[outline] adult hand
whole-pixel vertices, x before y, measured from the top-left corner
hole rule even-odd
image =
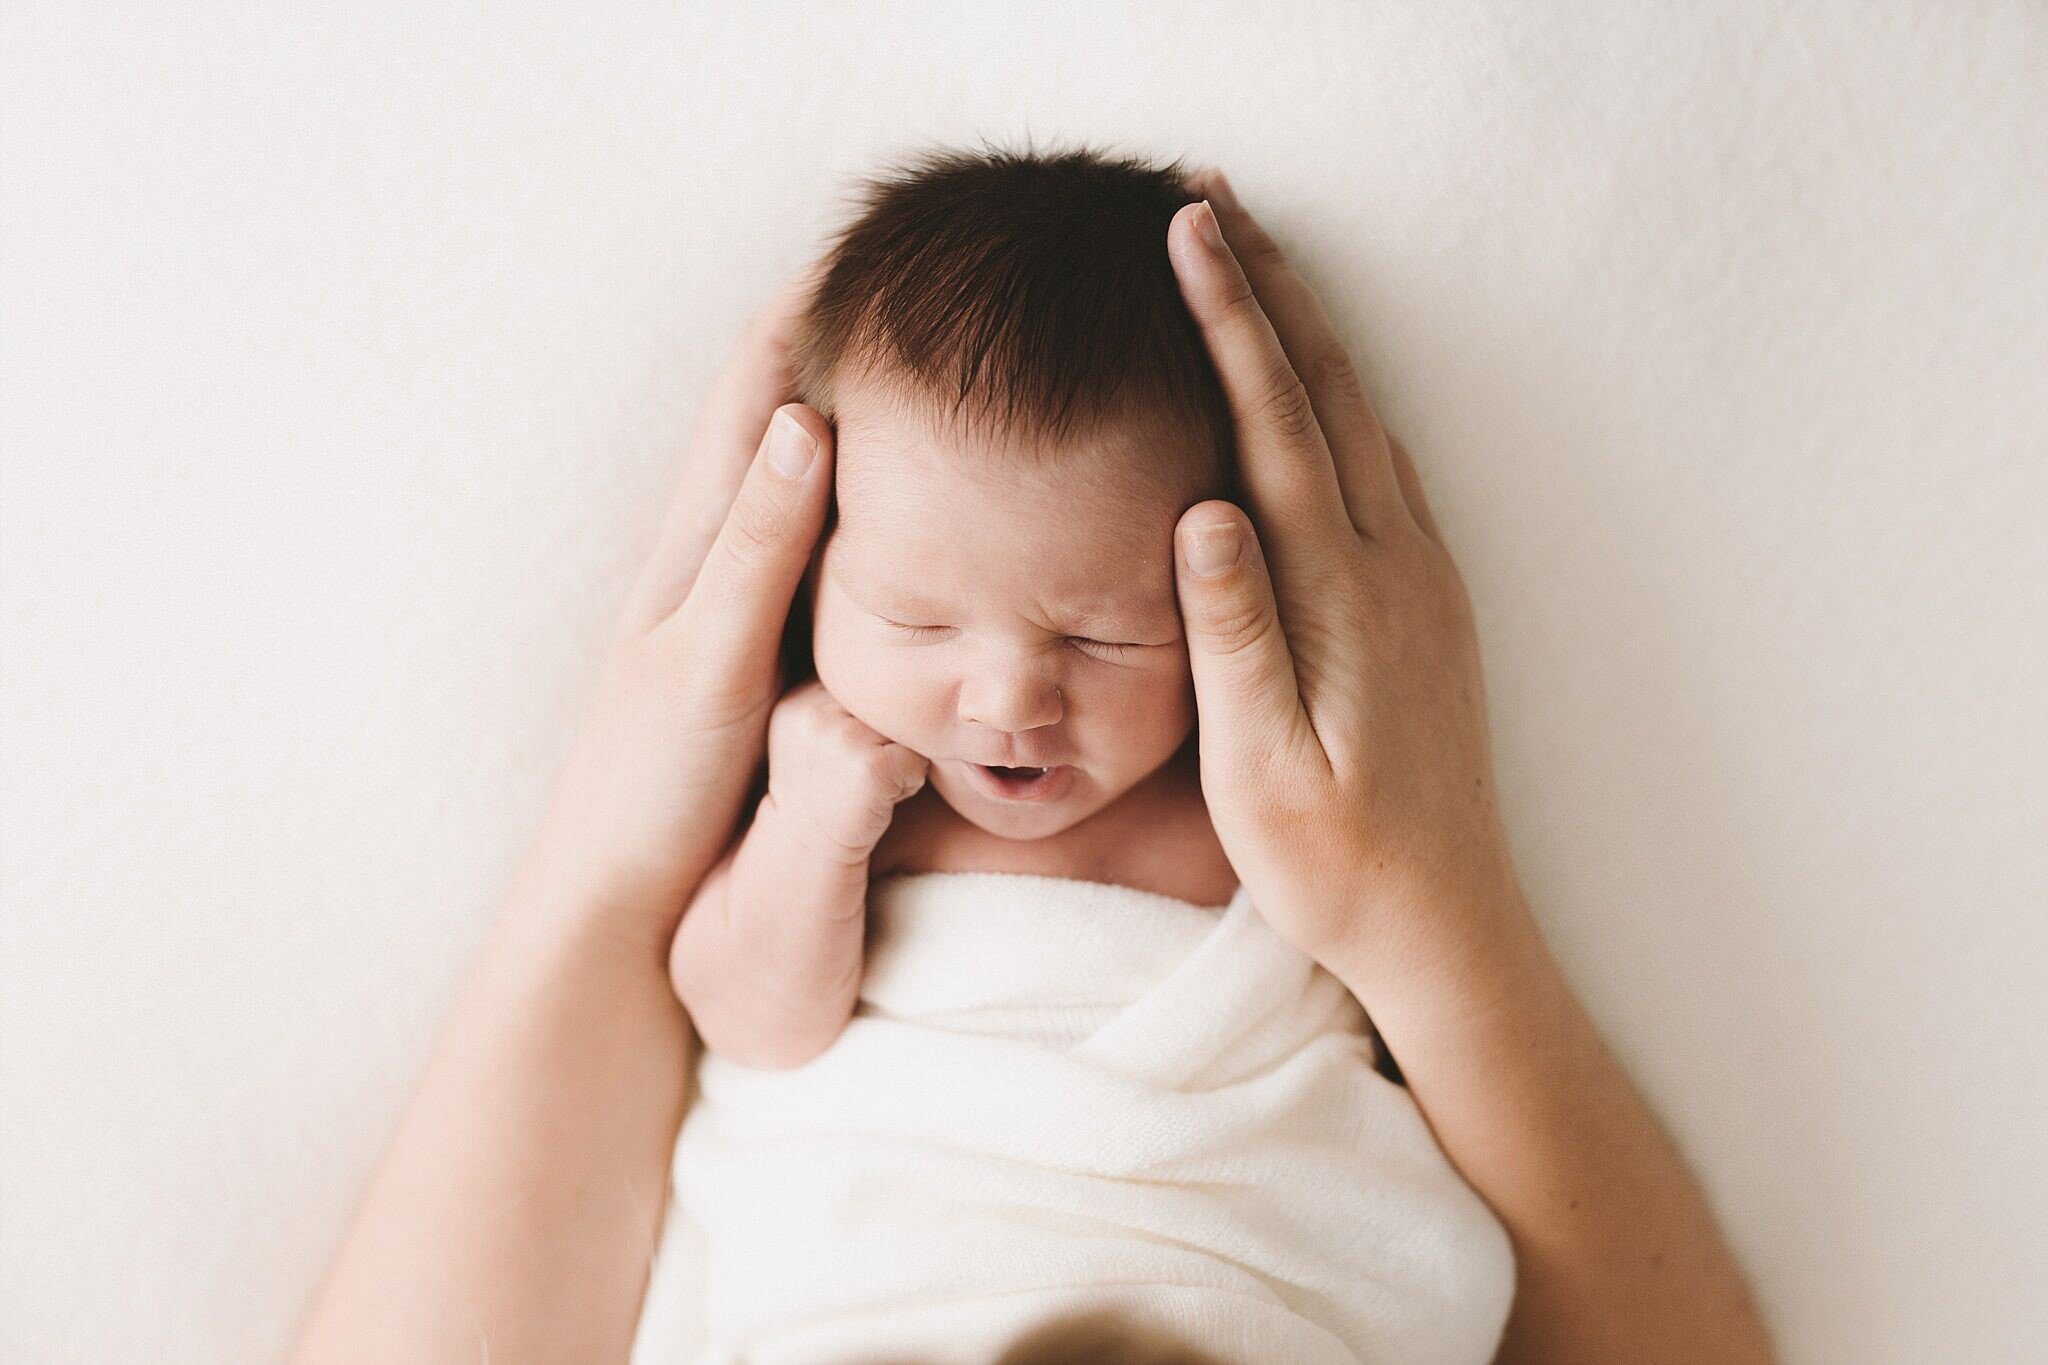
[[[821,416],[801,403],[778,406],[791,390],[787,361],[791,329],[818,282],[821,261],[815,261],[786,283],[747,327],[701,409],[687,462],[661,531],[615,628],[591,703],[518,879],[517,905],[546,915],[563,906],[606,916],[608,930],[665,952],[685,903],[730,839],[764,748],[767,720],[781,689],[779,645],[794,595],[822,527],[832,480],[833,432]]]
[[[1505,1361],[1769,1363],[1773,1353],[1744,1279],[1684,1163],[1606,1048],[1551,957],[1516,878],[1496,804],[1480,661],[1470,603],[1405,450],[1382,429],[1319,302],[1213,170],[1189,187],[1216,208],[1184,207],[1169,228],[1169,255],[1230,400],[1252,523],[1227,501],[1190,507],[1177,527],[1177,582],[1198,699],[1202,790],[1227,855],[1269,924],[1342,980],[1368,1008],[1440,1145],[1514,1241],[1518,1283],[1499,1358]]]
[[[1318,299],[1213,169],[1188,183],[1209,202],[1182,208],[1169,228],[1169,255],[1233,410],[1247,510],[1213,499],[1186,510],[1177,529],[1177,584],[1198,700],[1201,784],[1219,839],[1255,902],[1278,933],[1321,961],[1336,945],[1398,948],[1430,905],[1495,904],[1516,882],[1496,805],[1480,658],[1468,595],[1431,513],[1407,451],[1383,429]]]
[[[766,721],[780,690],[780,643],[788,611],[824,519],[834,449],[830,428],[810,408],[788,404],[787,340],[818,279],[817,262],[790,281],[752,322],[708,396],[668,516],[612,634],[594,694],[535,838],[443,1029],[432,1058],[302,1331],[293,1365],[474,1359],[480,1346],[508,1360],[627,1360],[662,1222],[667,1176],[687,1092],[692,1030],[664,966],[681,908],[728,841],[764,746]]]

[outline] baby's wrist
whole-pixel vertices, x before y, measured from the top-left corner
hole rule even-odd
[[[864,965],[866,876],[805,850],[764,802],[736,855],[726,883],[719,932],[708,956],[698,957],[677,988],[709,1050],[746,1066],[776,1068],[797,1065],[826,1048],[852,1014]]]
[[[777,852],[806,866],[814,865],[847,875],[836,879],[850,883],[856,876],[864,885],[872,856],[883,835],[851,841],[830,826],[834,823],[815,815],[806,803],[780,801],[773,789],[764,797],[756,816]],[[789,869],[778,865],[777,874],[785,874]]]
[[[696,961],[710,965],[698,977],[707,984],[745,976],[756,986],[763,977],[777,977],[830,951],[845,937],[839,922],[864,917],[868,879],[864,865],[856,867],[817,855],[769,797],[762,798],[714,892],[684,915],[682,935],[693,939]]]

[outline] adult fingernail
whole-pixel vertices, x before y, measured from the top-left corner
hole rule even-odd
[[[798,421],[779,408],[772,419],[767,437],[767,456],[772,467],[785,478],[796,480],[809,468],[816,454],[816,444]]]
[[[1198,233],[1211,250],[1219,253],[1224,250],[1224,240],[1212,208],[1205,197],[1195,212],[1195,227]]]
[[[1198,577],[1214,577],[1229,569],[1238,561],[1242,547],[1242,528],[1237,522],[1231,521],[1190,531],[1184,538],[1184,551],[1190,568]]]

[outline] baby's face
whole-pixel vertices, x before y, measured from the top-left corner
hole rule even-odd
[[[1137,426],[1077,443],[1038,470],[1017,471],[956,440],[948,444],[872,389],[842,393],[836,423],[838,522],[824,545],[814,575],[814,655],[819,678],[845,708],[869,727],[931,760],[930,785],[959,815],[996,836],[1020,839],[1048,838],[1108,806],[1173,755],[1191,731],[1195,712],[1189,661],[1173,586],[1172,535],[1180,513],[1204,495],[1191,475],[1160,473],[1144,442],[1171,439],[1162,429]],[[1007,786],[979,765],[1056,769],[1032,789]]]

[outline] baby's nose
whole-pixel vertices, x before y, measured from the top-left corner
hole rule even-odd
[[[961,711],[963,720],[1009,734],[1015,734],[1055,724],[1063,717],[1063,700],[1058,687],[1049,680],[1014,670],[969,680],[961,688]]]

